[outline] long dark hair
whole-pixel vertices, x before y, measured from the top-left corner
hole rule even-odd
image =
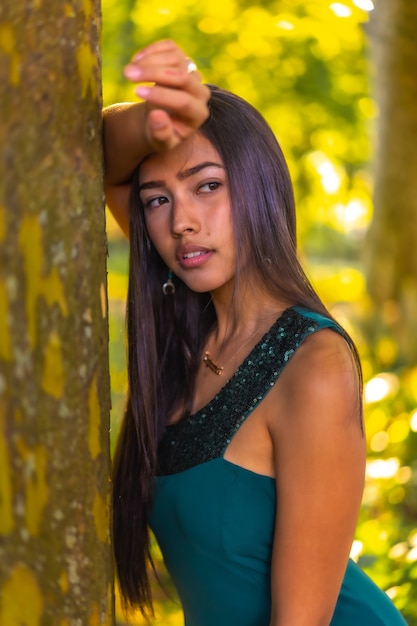
[[[139,607],[144,614],[153,613],[148,573],[151,560],[149,552],[148,517],[152,501],[152,488],[157,466],[157,445],[170,414],[181,407],[185,418],[190,413],[196,376],[205,342],[216,321],[215,314],[209,295],[192,292],[179,278],[175,280],[176,294],[164,296],[161,288],[168,276],[168,269],[157,253],[148,235],[139,194],[138,174],[133,177],[130,212],[130,262],[127,310],[129,395],[124,421],[119,439],[114,468],[113,524],[115,556],[120,587],[125,606]],[[252,106],[239,97],[216,87],[211,87],[210,116],[199,131],[211,142],[221,156],[227,174],[236,247],[237,263],[234,289],[239,290],[240,272],[245,259],[245,273],[249,262],[251,272],[270,295],[310,309],[331,318],[329,313],[313,289],[298,260],[296,248],[296,222],[293,189],[283,153],[266,121]]]

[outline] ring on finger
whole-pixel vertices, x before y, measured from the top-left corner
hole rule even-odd
[[[187,61],[187,73],[191,73],[197,71],[197,66],[195,62],[192,59],[188,58]]]

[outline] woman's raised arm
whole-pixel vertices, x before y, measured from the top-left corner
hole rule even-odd
[[[149,153],[174,147],[201,126],[209,114],[207,104],[210,94],[209,89],[201,83],[201,75],[195,70],[195,66],[175,43],[169,40],[164,40],[152,44],[136,54],[124,72],[126,78],[136,83],[147,83],[134,89],[145,102],[116,104],[105,108],[103,112],[103,128],[105,163],[105,188],[107,204],[124,232],[128,233],[128,201],[131,177],[138,164]]]

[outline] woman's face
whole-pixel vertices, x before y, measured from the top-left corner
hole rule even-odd
[[[197,133],[172,150],[151,154],[144,160],[139,172],[140,197],[144,207],[145,220],[150,238],[164,262],[188,287],[197,292],[212,292],[232,283],[235,272],[236,256],[227,178],[223,163],[216,149],[203,135]]]

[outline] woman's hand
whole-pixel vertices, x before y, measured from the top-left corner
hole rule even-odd
[[[146,83],[154,83],[154,86],[140,86],[135,89],[136,94],[146,101],[145,136],[151,147],[156,150],[173,148],[198,128],[208,116],[208,109],[207,105],[210,95],[209,88],[201,83],[201,76],[196,70],[196,66],[174,42],[169,40],[162,40],[148,46],[134,56],[130,64],[125,67],[124,73],[126,77],[133,82]]]

